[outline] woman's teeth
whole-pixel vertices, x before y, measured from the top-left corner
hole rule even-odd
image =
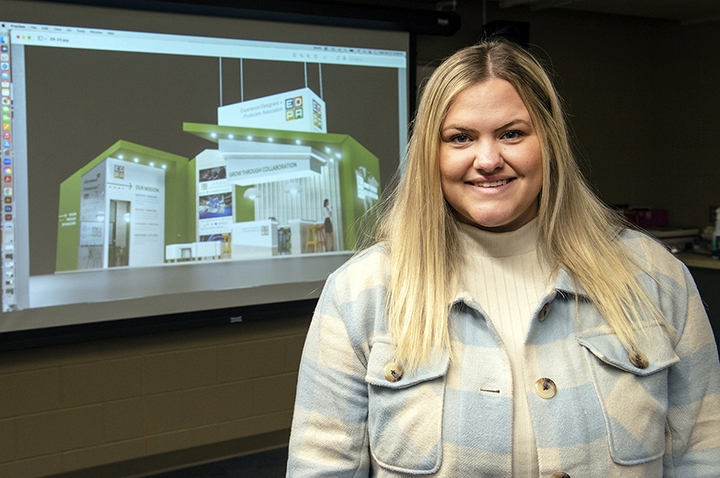
[[[474,183],[474,185],[478,187],[489,188],[501,186],[506,184],[510,182],[510,179],[503,179],[505,180],[501,180],[492,182],[486,182]]]

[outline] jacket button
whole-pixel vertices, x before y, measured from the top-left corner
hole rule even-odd
[[[403,368],[399,364],[394,362],[389,362],[384,368],[384,377],[390,382],[397,382],[402,378],[403,374]]]
[[[550,477],[553,478],[572,478],[567,473],[561,472],[556,472]]]
[[[550,303],[546,303],[539,312],[538,315],[538,319],[539,321],[543,321],[547,316],[549,312],[550,308]]]
[[[537,380],[535,384],[535,391],[540,398],[548,399],[554,397],[557,391],[556,385],[551,379],[547,378],[542,378]]]
[[[638,351],[634,351],[629,354],[629,359],[632,364],[636,367],[640,369],[644,369],[649,366],[649,362],[646,356],[642,352]]]

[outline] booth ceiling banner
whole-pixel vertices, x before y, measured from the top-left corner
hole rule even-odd
[[[228,182],[242,186],[295,179],[317,175],[321,173],[321,168],[326,162],[322,154],[310,147],[304,152],[290,152],[286,153],[278,152],[265,157],[261,154],[253,153],[236,153],[226,154]]]

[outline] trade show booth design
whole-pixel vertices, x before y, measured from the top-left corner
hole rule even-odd
[[[61,184],[56,272],[124,267],[147,266],[190,261],[263,259],[276,256],[355,250],[359,237],[359,230],[375,220],[372,207],[380,199],[379,159],[349,135],[326,133],[325,103],[308,88],[293,91],[218,108],[218,125],[183,123],[183,130],[216,144],[190,159],[126,141],[120,140]],[[325,230],[328,225],[334,229],[328,235]]]

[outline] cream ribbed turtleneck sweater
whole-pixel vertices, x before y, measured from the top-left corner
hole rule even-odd
[[[460,270],[460,287],[481,305],[505,344],[513,376],[514,421],[513,426],[513,476],[534,478],[539,476],[536,444],[526,395],[533,385],[526,382],[523,367],[525,340],[533,311],[551,283],[549,267],[540,261],[537,250],[537,217],[520,229],[506,233],[492,233],[464,224],[459,225],[463,260]]]

